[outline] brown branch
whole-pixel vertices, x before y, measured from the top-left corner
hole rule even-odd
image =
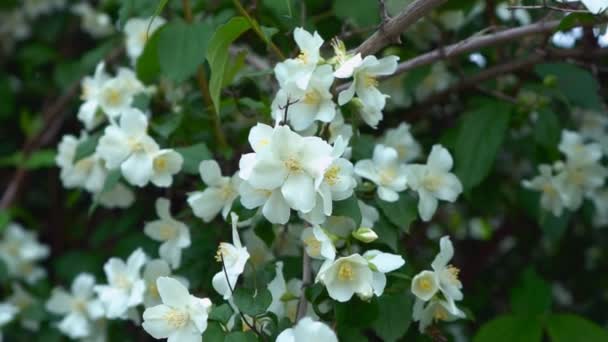
[[[554,21],[543,21],[528,25],[481,36],[474,36],[448,46],[444,46],[400,63],[395,73],[385,78],[389,78],[398,75],[418,67],[431,64],[435,62],[478,50],[485,47],[499,45],[506,42],[516,40],[530,35],[551,33],[560,25],[560,20]],[[342,91],[348,88],[350,84],[346,83],[337,87],[338,92]]]
[[[300,297],[298,302],[296,318],[296,322],[305,316],[307,311],[308,305],[305,294],[305,290],[307,286],[311,284],[311,261],[305,249],[303,252],[303,267],[302,286],[301,284],[302,289],[302,293]]]
[[[478,89],[481,83],[498,77],[507,74],[517,72],[541,63],[552,60],[563,60],[568,58],[585,59],[590,59],[597,58],[608,55],[608,48],[603,48],[592,50],[580,49],[558,50],[539,50],[527,56],[513,61],[487,68],[482,71],[451,86],[447,89],[428,98],[407,111],[408,119],[426,115],[429,107],[445,101],[448,95],[470,89]],[[396,116],[393,116],[397,119],[403,119]]]
[[[397,39],[408,28],[417,21],[446,0],[416,0],[411,3],[398,15],[383,23],[377,31],[360,45],[354,52],[360,53],[364,56],[373,54]]]
[[[42,111],[43,125],[39,132],[28,139],[26,141],[21,149],[22,159],[22,165],[26,162],[33,152],[53,141],[60,129],[65,117],[66,110],[72,101],[79,93],[81,81],[80,79],[71,84],[65,93],[61,96],[52,104]],[[12,178],[8,183],[0,201],[0,209],[6,209],[13,205],[18,196],[27,175],[28,170],[22,166],[18,166]],[[111,63],[123,54],[125,48],[121,47],[110,52],[105,59],[105,63]]]

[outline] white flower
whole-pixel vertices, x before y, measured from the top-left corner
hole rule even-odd
[[[64,135],[58,147],[58,152],[55,160],[57,165],[61,168],[60,177],[65,188],[71,188],[82,187],[88,191],[93,193],[101,191],[105,182],[108,172],[98,155],[94,153],[75,162],[75,158],[78,145],[88,137],[83,133],[79,139],[71,135]]]
[[[63,288],[55,288],[46,304],[47,310],[55,314],[65,316],[58,325],[60,331],[72,339],[87,337],[92,334],[93,326],[93,321],[104,316],[104,309],[99,300],[95,298],[93,288],[95,284],[95,279],[91,274],[85,273],[80,273],[74,280],[71,287],[71,293],[66,292]]]
[[[581,0],[581,1],[586,8],[593,14],[599,14],[605,11],[608,7],[608,1],[606,0]]]
[[[37,241],[37,237],[35,233],[26,231],[23,227],[15,223],[11,223],[5,229],[3,238],[0,242],[0,258],[7,266],[9,276],[20,279],[24,279],[27,283],[32,284],[45,276],[46,272],[44,268],[38,266],[36,263],[41,260],[47,258],[49,254],[49,250],[48,246],[42,244]]]
[[[152,18],[132,18],[127,21],[124,28],[124,32],[126,36],[126,46],[127,54],[130,58],[133,64],[141,54],[150,36],[159,28],[165,24],[165,19],[157,16]]]
[[[106,127],[103,135],[100,139],[97,148],[97,152],[102,159],[106,162],[106,166],[110,169],[115,169],[120,167],[122,174],[128,182],[141,187],[148,183],[154,172],[154,167],[153,163],[155,154],[159,149],[158,145],[151,137],[147,135],[148,119],[142,112],[137,109],[132,108],[121,114],[119,125],[112,124]]]
[[[6,302],[16,307],[17,307],[19,313],[27,311],[35,305],[37,305],[37,299],[35,298],[29,293],[17,282],[12,282],[12,294],[7,298]],[[30,331],[38,331],[40,326],[40,322],[38,317],[27,317],[30,315],[20,315],[20,323],[22,327]]]
[[[439,290],[439,280],[435,272],[426,270],[419,273],[412,279],[411,288],[411,292],[418,298],[424,301],[430,300]]]
[[[509,21],[514,19],[521,25],[528,25],[531,21],[531,17],[527,10],[519,8],[514,9],[510,9],[508,3],[504,2],[497,5],[495,9],[495,12],[498,18],[503,21]]]
[[[280,319],[285,316],[285,303],[282,299],[287,292],[287,284],[284,278],[283,271],[283,262],[279,261],[275,263],[275,277],[268,283],[267,287],[270,292],[272,296],[272,301],[269,307],[268,306],[268,311],[273,313]]]
[[[453,161],[449,151],[440,145],[434,145],[428,158],[426,165],[420,164],[411,164],[406,167],[408,182],[412,190],[417,191],[419,196],[418,209],[420,216],[423,221],[429,221],[437,209],[438,200],[442,200],[454,202],[463,189],[460,180],[453,173],[449,172],[452,169]]]
[[[161,304],[161,300],[157,286],[157,279],[160,277],[167,277],[171,276],[171,269],[168,263],[162,259],[154,259],[147,262],[143,271],[143,279],[145,283],[146,290],[144,296],[144,304],[146,308]],[[174,276],[174,278],[181,282],[183,286],[187,288],[189,284],[188,280],[182,277]]]
[[[368,250],[362,256],[369,261],[369,265],[373,272],[373,278],[372,285],[375,296],[381,296],[383,293],[387,282],[385,273],[391,272],[401,267],[405,264],[405,260],[399,255],[389,253],[385,253],[378,250]]]
[[[142,277],[145,283],[146,290],[144,296],[143,302],[146,308],[158,305],[162,303],[158,290],[156,282],[159,277],[166,277],[171,276],[171,269],[167,261],[160,259],[154,259],[147,262],[144,268]]]
[[[135,196],[132,190],[126,186],[121,183],[118,183],[111,189],[97,194],[97,200],[101,206],[111,209],[114,208],[122,208],[122,209],[130,207],[135,200]]]
[[[397,152],[400,161],[406,163],[416,159],[421,155],[421,146],[414,138],[410,131],[410,127],[407,123],[403,122],[396,128],[387,129],[382,140],[382,144],[394,148]]]
[[[319,50],[323,43],[323,39],[315,31],[313,35],[301,28],[295,28],[294,33],[294,38],[301,52],[296,59],[288,59],[276,65],[274,70],[277,78],[287,80],[281,87],[286,89],[293,90],[299,89],[303,91],[307,89],[313,73],[320,59],[320,55]]]
[[[348,143],[351,138],[352,138],[353,134],[353,130],[352,125],[345,123],[342,113],[339,110],[336,115],[328,127],[329,135],[330,136],[328,142],[332,144],[340,137],[346,142]],[[348,149],[344,154],[349,154]]]
[[[593,192],[590,196],[595,208],[593,218],[593,225],[596,227],[600,227],[608,225],[608,189],[604,188]]]
[[[309,317],[304,317],[298,322],[294,328],[289,328],[280,333],[275,342],[307,342],[311,341],[336,342],[338,341],[336,334],[332,329],[323,323],[314,321]]]
[[[316,281],[324,284],[330,297],[340,302],[345,302],[351,299],[354,294],[358,295],[362,298],[370,298],[373,294],[373,289],[372,285],[373,279],[373,272],[369,266],[368,260],[358,254],[354,254],[347,257],[341,257],[334,261],[330,260],[325,261],[317,274]]]
[[[321,65],[315,69],[308,83],[308,87],[303,90],[286,88],[286,86],[291,80],[289,75],[276,74],[281,87],[272,103],[272,115],[277,123],[286,119],[296,131],[303,131],[309,129],[316,120],[323,122],[331,122],[336,114],[336,107],[332,99],[330,88],[333,82],[332,70],[330,65]],[[288,102],[292,104],[286,109]],[[287,118],[284,117],[287,110]]]
[[[574,159],[568,159],[566,163],[560,162],[555,163],[554,167],[557,174],[555,177],[556,181],[559,185],[560,193],[565,206],[572,210],[576,210],[582,205],[583,197],[588,196],[594,191],[600,188],[604,183],[605,179],[608,174],[608,170],[598,162],[600,161],[588,163],[580,163],[580,161],[571,161]]]
[[[153,173],[150,180],[153,184],[159,187],[168,187],[172,185],[173,181],[173,176],[181,170],[183,163],[183,157],[177,152],[171,149],[163,149],[156,152],[153,156]]]
[[[330,216],[333,210],[333,201],[339,201],[344,200],[352,196],[355,187],[357,183],[354,177],[354,169],[352,163],[346,159],[341,157],[344,153],[346,149],[346,143],[340,136],[334,143],[332,153],[333,161],[326,170],[322,178],[314,180],[317,193],[316,205],[311,212],[301,214],[301,217],[313,224],[320,224],[325,222],[327,216]]]
[[[312,258],[323,260],[325,259],[334,260],[336,255],[336,250],[332,240],[325,230],[323,230],[319,225],[315,225],[312,227],[305,228],[302,232],[301,239],[305,247],[306,253]]]
[[[242,246],[237,230],[238,218],[236,214],[232,214],[232,231],[233,245],[225,242],[220,243],[216,256],[216,260],[222,264],[222,269],[213,276],[212,283],[213,287],[226,301],[232,297],[232,291],[235,287],[239,277],[243,272],[246,264],[250,256],[247,250],[247,248]]]
[[[391,56],[385,57],[379,60],[374,56],[365,56],[362,62],[355,70],[353,76],[353,81],[348,88],[340,93],[338,97],[338,101],[339,105],[343,105],[350,101],[356,94],[365,105],[381,110],[385,105],[387,95],[381,93],[377,88],[378,82],[377,78],[380,76],[385,76],[393,74],[397,68],[397,63],[399,59],[397,56]]]
[[[581,135],[572,131],[564,130],[562,133],[560,142],[558,148],[567,158],[568,162],[578,165],[582,165],[594,163],[600,160],[602,156],[602,149],[600,145],[596,143],[591,143],[585,144]]]
[[[311,211],[315,207],[316,196],[315,181],[321,178],[333,160],[331,146],[318,137],[303,137],[294,132],[288,126],[279,126],[274,129],[269,141],[266,135],[259,141],[266,143],[259,148],[255,135],[259,129],[252,129],[249,140],[256,153],[244,155],[240,161],[240,177],[246,181],[255,189],[272,191],[279,188],[286,203],[293,209],[306,213]]]
[[[146,309],[143,314],[144,321],[142,325],[145,331],[156,339],[168,338],[168,342],[201,342],[203,334],[207,327],[207,323],[208,315],[212,305],[211,301],[207,298],[198,298],[191,295],[186,288],[177,280],[167,277],[160,277],[157,281],[157,287],[163,304]]]
[[[361,223],[361,227],[368,228],[372,228],[379,219],[379,212],[375,207],[368,205],[362,201],[358,199],[358,205],[360,209],[362,217]]]
[[[81,2],[83,3],[76,4],[72,6],[72,12],[81,17],[81,28],[92,36],[96,38],[104,37],[112,33],[113,29],[111,17],[105,13],[97,11],[87,2]]]
[[[525,180],[521,183],[525,188],[535,190],[541,191],[541,206],[542,208],[551,212],[557,217],[561,216],[565,205],[562,193],[563,189],[560,183],[553,174],[552,166],[543,164],[538,167],[540,174],[531,180]]]
[[[432,93],[440,92],[447,89],[454,80],[454,78],[449,72],[447,68],[444,63],[440,62],[433,65],[430,72],[415,89],[415,95],[417,100],[420,101],[424,100],[429,97]]]
[[[170,213],[170,201],[164,198],[158,198],[156,201],[156,210],[157,214],[160,219],[146,224],[144,228],[145,234],[151,238],[162,243],[159,249],[159,253],[160,257],[168,262],[174,269],[179,267],[181,263],[181,259],[182,249],[191,246],[190,230],[183,222],[175,220]]]
[[[450,304],[443,300],[439,299],[434,299],[429,302],[428,303],[417,298],[413,308],[412,319],[419,322],[419,332],[423,334],[427,327],[434,321],[445,321],[449,322],[457,319],[466,317],[463,311],[456,307],[451,307]]]
[[[285,224],[288,222],[290,215],[290,208],[282,194],[280,188],[272,190],[259,189],[253,188],[248,182],[244,181],[239,184],[239,193],[241,202],[246,209],[253,209],[262,206],[262,215],[270,222],[276,224]]]
[[[98,97],[98,102],[100,107],[107,116],[112,120],[118,117],[126,111],[130,110],[135,96],[137,94],[145,91],[143,84],[136,78],[135,74],[132,70],[125,68],[120,68],[118,74],[113,78],[104,82],[99,90]]]
[[[111,319],[126,318],[129,310],[142,303],[145,290],[145,283],[141,277],[140,272],[147,258],[142,249],[138,249],[129,256],[126,263],[121,259],[117,258],[110,258],[103,267],[108,281],[108,285],[95,285],[94,290],[98,295],[105,309],[105,313],[106,317]]]
[[[0,328],[5,325],[11,322],[19,312],[19,308],[16,306],[10,303],[0,303]],[[1,339],[1,335],[0,336],[0,341]],[[0,332],[1,333],[1,329]]]
[[[103,85],[111,78],[105,71],[105,62],[100,62],[96,67],[95,73],[92,77],[90,76],[84,77],[81,83],[82,93],[80,98],[84,101],[80,107],[77,116],[78,118],[84,125],[87,130],[91,130],[103,121],[104,117],[102,115],[98,115],[100,95]]]
[[[189,205],[193,209],[195,216],[202,218],[205,222],[209,222],[214,219],[217,214],[221,212],[223,218],[226,218],[230,210],[235,199],[237,199],[240,180],[236,174],[232,177],[222,176],[220,168],[218,164],[215,160],[203,160],[199,166],[199,172],[203,181],[207,186],[206,190],[190,193],[187,200]]]
[[[398,192],[404,191],[408,185],[408,180],[406,176],[405,166],[398,161],[398,154],[395,149],[380,144],[375,146],[372,159],[359,160],[356,164],[354,169],[354,173],[373,182],[378,186],[377,192],[379,197],[383,200],[390,202],[394,202],[398,200]]]
[[[448,236],[445,236],[440,239],[440,251],[431,264],[433,271],[423,271],[416,275],[412,281],[411,290],[420,300],[425,301],[431,300],[440,291],[443,299],[448,303],[449,311],[456,314],[457,310],[455,302],[463,299],[463,295],[461,291],[462,284],[458,278],[459,269],[447,263],[452,259],[454,253],[453,246]]]

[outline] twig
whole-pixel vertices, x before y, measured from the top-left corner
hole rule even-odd
[[[587,14],[590,13],[589,11],[570,8],[568,7],[563,7],[548,5],[544,4],[546,5],[514,5],[508,6],[509,10],[520,9],[530,10],[533,9],[543,9],[550,10],[567,13],[583,13]]]
[[[279,59],[283,60],[286,58],[281,51],[261,30],[259,25],[255,21],[249,14],[242,5],[239,0],[232,0],[233,3],[237,10],[249,23],[253,29],[256,34],[268,45],[273,52]]]
[[[586,59],[593,58],[597,58],[608,55],[608,48],[589,50],[580,49],[556,50],[545,50],[537,51],[525,57],[513,61],[487,68],[480,72],[451,86],[445,90],[435,94],[415,106],[407,111],[409,120],[420,115],[427,115],[429,107],[442,102],[450,94],[472,88],[476,88],[483,82],[499,77],[499,76],[515,72],[549,60],[563,60],[567,58],[582,58]],[[396,119],[403,119],[396,116],[392,116]]]
[[[304,317],[307,311],[308,304],[305,295],[305,290],[307,286],[311,284],[311,262],[310,258],[305,250],[303,252],[303,260],[302,283],[302,293],[299,299],[297,309],[296,322],[300,320],[300,319]]]
[[[222,264],[222,268],[228,287],[232,294],[234,294],[234,289],[230,282],[228,274],[225,265],[223,257],[223,253],[219,252],[220,260]],[[244,314],[239,310],[237,310],[243,321],[247,326],[259,336],[263,338],[265,341],[265,337],[259,332],[255,326],[256,325],[251,325]]]
[[[356,53],[360,53],[364,56],[375,53],[392,42],[408,28],[417,21],[446,0],[416,0],[410,4],[398,15],[392,18],[384,24],[371,36],[362,43],[354,52]]]
[[[459,42],[443,47],[434,50],[405,61],[399,64],[395,73],[385,78],[389,78],[398,75],[418,67],[430,64],[440,60],[479,50],[479,49],[490,46],[499,45],[505,42],[519,39],[530,35],[548,33],[556,29],[560,25],[560,20],[552,21],[540,22],[524,26],[505,30],[481,36],[471,37]],[[345,90],[350,86],[350,83],[345,83],[340,85],[336,88],[338,92]]]
[[[44,122],[39,132],[27,140],[21,149],[22,159],[24,164],[33,152],[39,148],[46,145],[52,141],[59,131],[65,118],[64,114],[66,109],[74,98],[79,94],[81,80],[79,79],[71,84],[63,95],[58,98],[56,102],[46,108],[42,113]],[[6,209],[12,206],[19,194],[27,175],[28,170],[20,165],[11,179],[8,183],[0,201],[0,209]],[[104,59],[106,63],[110,63],[121,56],[124,51],[124,47],[120,47],[111,51]]]
[[[200,93],[207,109],[211,111],[215,138],[219,148],[223,150],[227,149],[228,147],[227,141],[221,126],[220,113],[216,112],[215,107],[211,98],[206,73],[204,67],[202,65],[197,69],[196,77]],[[182,0],[184,16],[187,22],[191,23],[193,20],[193,15],[191,6],[189,0]]]

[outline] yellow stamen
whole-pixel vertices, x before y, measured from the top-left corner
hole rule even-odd
[[[338,275],[339,280],[346,281],[351,281],[354,279],[355,273],[354,275],[354,270],[351,264],[347,262],[344,262],[339,266]]]
[[[189,318],[189,316],[187,312],[179,311],[180,310],[171,309],[165,316],[164,318],[171,327],[176,328],[181,328],[185,326],[188,322]]]
[[[340,169],[338,166],[334,165],[335,166],[332,166],[326,171],[324,176],[326,181],[330,186],[334,186],[338,182]]]

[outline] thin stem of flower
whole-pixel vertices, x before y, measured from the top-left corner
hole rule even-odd
[[[216,112],[210,94],[205,70],[203,64],[197,69],[196,77],[200,92],[206,107],[211,113],[213,123],[214,133],[218,146],[222,151],[228,148],[227,141],[222,129],[219,113]],[[193,15],[191,6],[189,0],[182,0],[182,5],[186,21],[190,23],[193,21]]]
[[[265,336],[260,333],[255,326],[255,317],[254,320],[254,325],[251,325],[243,313],[239,310],[237,310],[243,322],[255,333],[259,336],[265,341]],[[228,274],[225,265],[223,257],[223,255],[221,252],[217,254],[219,254],[222,266],[222,268],[228,287],[232,294],[234,294],[234,289],[230,282]]]
[[[263,33],[258,23],[253,19],[242,5],[239,0],[232,0],[233,3],[237,10],[249,23],[256,34],[261,39],[266,43],[277,57],[282,60],[286,58],[279,48]]]
[[[311,261],[305,249],[303,251],[303,260],[302,283],[302,293],[300,297],[298,302],[296,318],[296,322],[298,321],[306,315],[308,305],[305,294],[305,290],[311,282]]]

